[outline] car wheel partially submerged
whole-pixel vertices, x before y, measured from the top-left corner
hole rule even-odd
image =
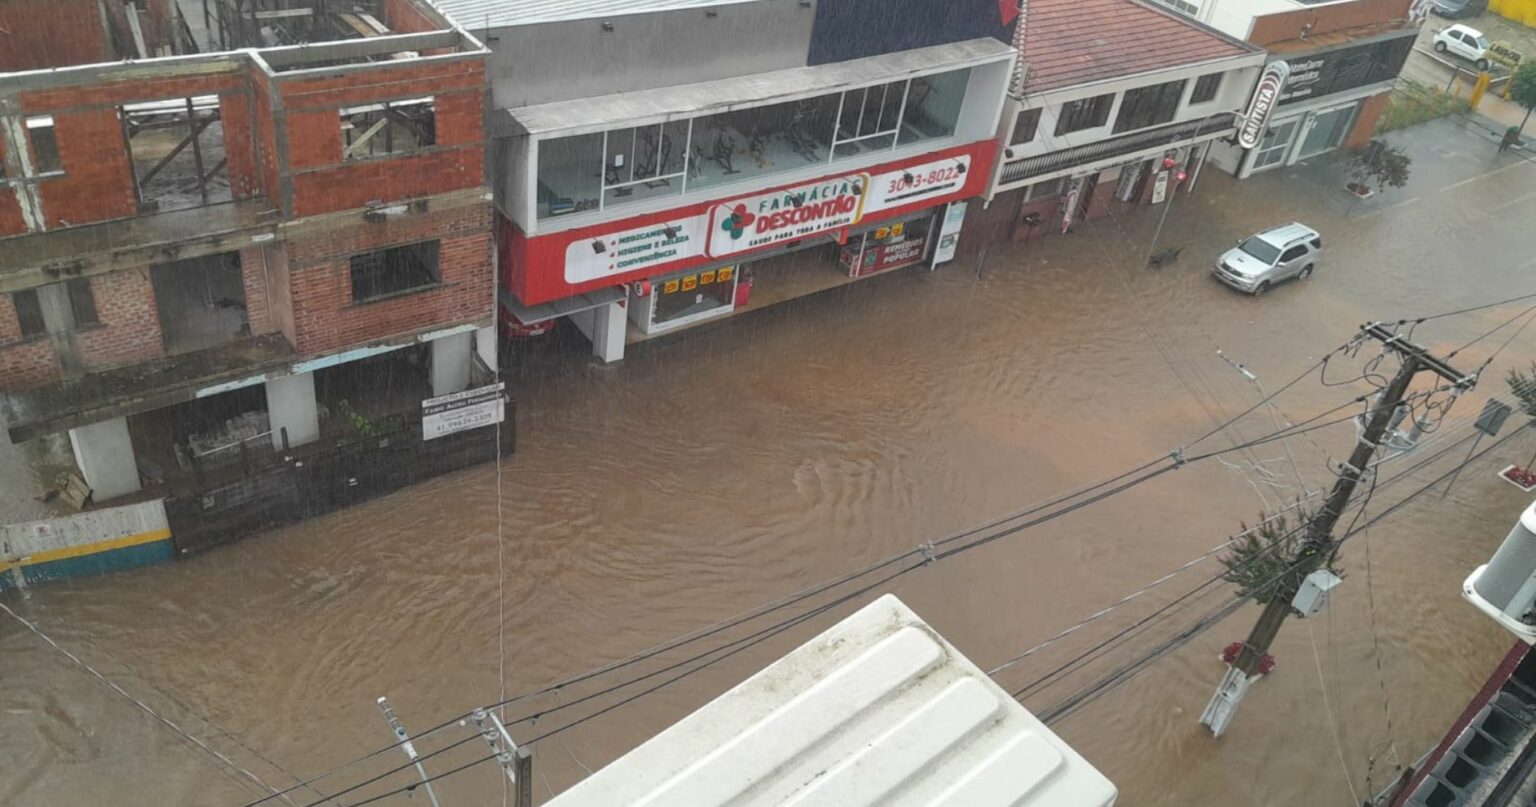
[[[1266,280],[1261,282],[1254,290],[1254,296],[1260,296],[1268,292],[1271,286],[1270,282]]]
[[[1304,279],[1310,278],[1314,270],[1314,266],[1308,264],[1299,274],[1299,278]]]

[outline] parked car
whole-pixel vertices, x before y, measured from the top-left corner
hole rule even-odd
[[[1457,24],[1447,27],[1434,37],[1434,49],[1441,54],[1449,53],[1463,58],[1474,63],[1481,70],[1486,70],[1489,65],[1488,51],[1491,45],[1490,41],[1479,31],[1463,24]]]
[[[1438,16],[1449,19],[1462,19],[1478,15],[1485,11],[1488,5],[1488,0],[1435,0],[1430,10]]]
[[[1264,294],[1276,283],[1292,278],[1306,278],[1311,276],[1321,256],[1322,242],[1320,234],[1316,230],[1299,223],[1292,223],[1269,229],[1237,242],[1237,246],[1222,255],[1215,268],[1214,275],[1225,284],[1242,291],[1256,295]]]

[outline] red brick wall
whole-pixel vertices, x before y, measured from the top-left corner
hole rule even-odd
[[[102,34],[100,17],[95,0],[4,0],[0,5],[0,72],[20,71],[99,62],[114,58]]]
[[[51,228],[133,216],[138,211],[129,156],[124,144],[121,125],[114,109],[97,109],[83,112],[58,112],[53,115],[63,175],[39,181],[47,227]]]
[[[13,186],[2,186],[0,190],[0,237],[18,234],[26,232],[26,225],[21,213],[21,208],[18,198],[19,191]],[[3,164],[5,157],[4,143],[0,140],[0,164]]]
[[[1343,145],[1344,149],[1355,149],[1363,147],[1369,143],[1375,133],[1380,118],[1389,103],[1390,92],[1385,92],[1364,100],[1355,122]]]
[[[239,250],[244,298],[248,323],[252,335],[272,333],[278,330],[272,316],[271,301],[269,296],[270,274],[266,261],[266,250],[258,246]]]
[[[411,0],[384,0],[384,23],[392,32],[409,33],[422,33],[443,30],[442,26],[429,19]]]
[[[256,144],[257,140],[251,113],[252,102],[250,95],[226,95],[221,97],[219,105],[227,165],[227,174],[230,180],[232,194],[235,199],[246,199],[265,195],[266,191],[262,176],[257,169]]]
[[[1109,179],[1101,179],[1097,184],[1092,192],[1084,218],[1086,220],[1092,220],[1100,218],[1110,213],[1112,205],[1118,204],[1115,195],[1119,181],[1119,176]],[[1126,171],[1133,170],[1135,166],[1127,166],[1120,170]]]
[[[148,267],[95,276],[91,280],[100,326],[79,331],[75,336],[75,344],[83,365],[92,372],[137,363],[164,355],[163,340]]]
[[[19,322],[9,294],[0,294],[0,390],[18,390],[31,388],[56,380],[59,374],[59,369],[51,343],[45,338],[25,342],[21,341]]]
[[[367,204],[483,186],[484,182],[484,64],[479,60],[440,64],[423,64],[373,71],[364,83],[355,75],[283,81],[282,96],[288,112],[287,127],[290,168],[294,173],[294,216],[302,216],[361,207]],[[436,145],[421,153],[347,162],[342,159],[339,109],[382,100],[428,96],[434,97]]]
[[[388,336],[490,315],[493,284],[491,257],[492,242],[489,231],[492,210],[488,205],[414,216],[288,242],[289,281],[293,303],[295,346],[303,355],[324,352],[377,340]],[[354,303],[352,298],[349,256],[392,245],[440,239],[440,276],[443,285],[431,290],[376,302]]]
[[[1249,38],[1250,42],[1262,46],[1300,38],[1308,24],[1313,26],[1306,32],[1309,37],[1345,30],[1405,21],[1413,0],[1356,0],[1354,2],[1300,9],[1295,11],[1264,15],[1255,18]]]
[[[251,71],[251,107],[255,120],[253,132],[256,164],[255,171],[261,179],[262,187],[269,198],[279,202],[279,166],[275,122],[270,94],[271,87],[266,75],[260,71]]]

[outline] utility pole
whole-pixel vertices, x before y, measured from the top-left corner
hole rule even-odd
[[[1309,522],[1303,544],[1291,560],[1288,569],[1275,584],[1276,589],[1202,715],[1201,722],[1219,737],[1229,724],[1243,698],[1261,660],[1265,657],[1286,618],[1292,614],[1292,603],[1304,579],[1326,560],[1335,548],[1333,530],[1387,432],[1402,420],[1403,399],[1411,382],[1419,372],[1429,370],[1449,382],[1456,394],[1470,389],[1477,379],[1460,373],[1419,346],[1390,331],[1377,322],[1363,327],[1364,336],[1377,340],[1402,358],[1401,368],[1386,388],[1375,398],[1373,410],[1368,411],[1351,457],[1343,466],[1323,508]]]
[[[532,765],[531,752],[528,748],[518,746],[495,711],[490,709],[476,708],[469,717],[476,725],[507,775],[512,792],[512,804],[516,807],[533,807],[532,784]],[[460,724],[467,724],[468,720],[461,720]]]
[[[441,807],[431,784],[431,779],[420,761],[420,757],[409,735],[386,698],[381,695],[376,702],[402,750],[413,763],[421,779],[427,795],[433,807]]]

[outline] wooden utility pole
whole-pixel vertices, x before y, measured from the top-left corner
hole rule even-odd
[[[1348,462],[1344,464],[1324,506],[1308,523],[1304,542],[1290,561],[1287,571],[1277,580],[1271,597],[1200,719],[1219,737],[1230,723],[1262,659],[1266,656],[1283,623],[1293,610],[1292,602],[1306,577],[1321,566],[1335,549],[1333,531],[1388,430],[1401,419],[1398,414],[1411,381],[1421,370],[1433,371],[1460,392],[1471,388],[1476,378],[1459,373],[1424,349],[1376,323],[1363,328],[1365,336],[1380,341],[1403,359],[1397,375],[1377,397],[1366,418]]]

